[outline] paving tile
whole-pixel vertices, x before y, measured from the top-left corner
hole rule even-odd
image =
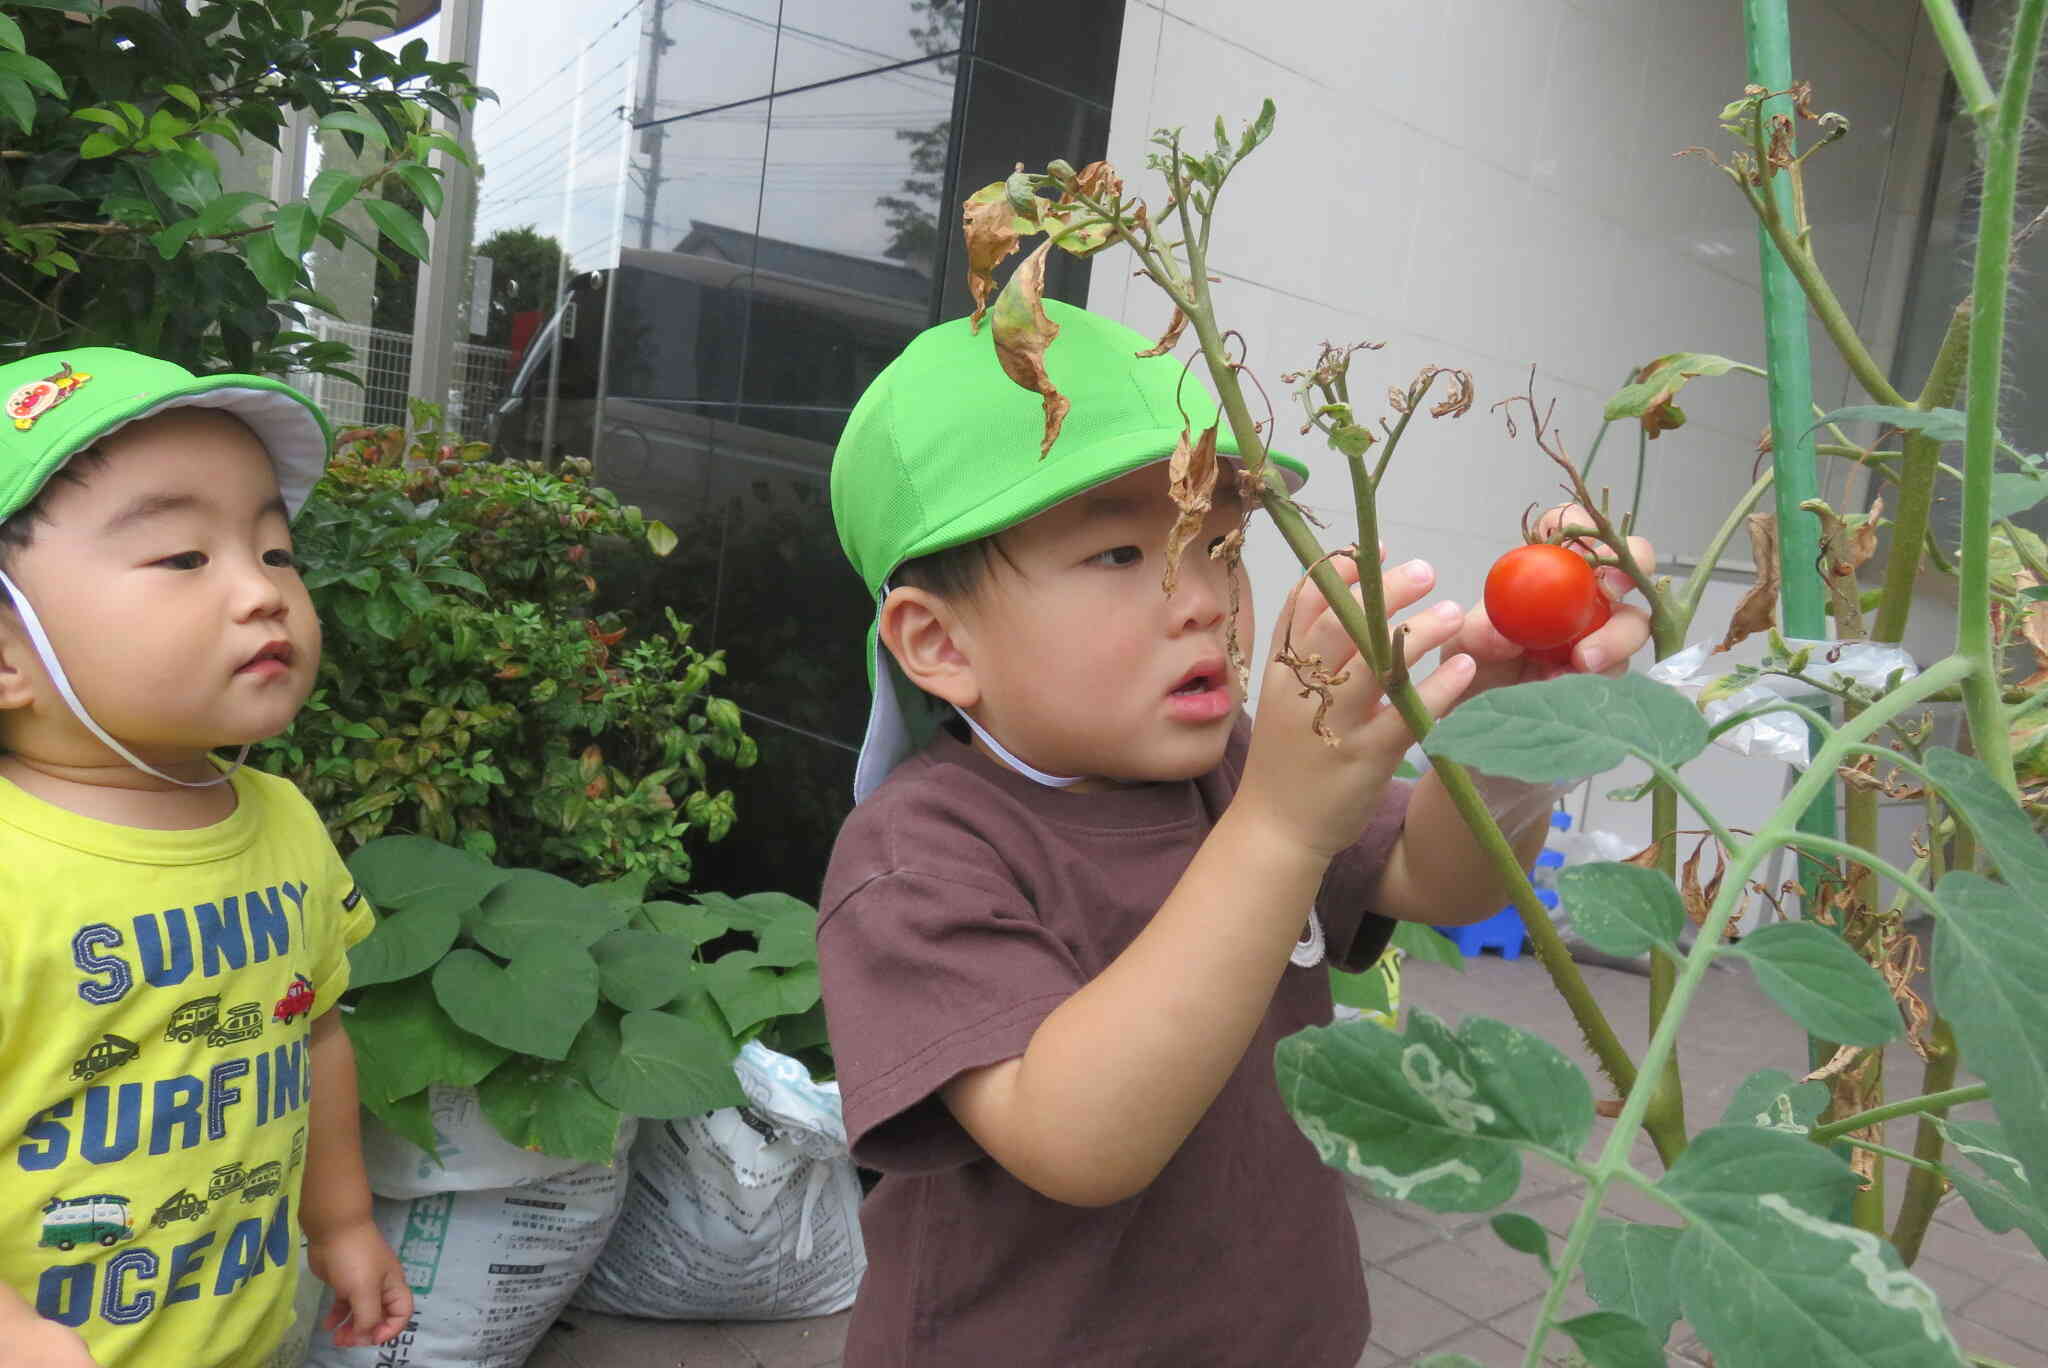
[[[1473,1323],[1469,1316],[1381,1270],[1370,1270],[1367,1275],[1372,1313],[1372,1342],[1404,1362],[1424,1347],[1458,1334]]]
[[[1539,1298],[1533,1298],[1490,1319],[1489,1327],[1518,1345],[1526,1347],[1537,1316]],[[1575,1285],[1567,1290],[1557,1316],[1559,1322],[1599,1309],[1584,1292],[1580,1286]],[[1568,1339],[1559,1342],[1553,1334],[1552,1342],[1569,1343]]]
[[[1368,1343],[1355,1368],[1396,1368],[1400,1361],[1392,1354],[1374,1344]]]
[[[2037,1356],[2048,1355],[2048,1311],[2038,1304],[2001,1289],[1993,1289],[1974,1299],[1961,1314],[1961,1319],[1989,1328],[2013,1339],[2031,1345]]]
[[[567,1354],[560,1345],[560,1337],[549,1333],[525,1362],[524,1368],[585,1368],[580,1362]]]
[[[732,1340],[773,1368],[823,1368],[838,1361],[843,1355],[850,1311],[833,1315],[782,1321],[726,1322],[720,1327]]]
[[[1432,1295],[1482,1321],[1544,1293],[1549,1284],[1535,1260],[1501,1245],[1490,1229],[1476,1231],[1460,1240],[1429,1245],[1382,1266],[1412,1286],[1428,1288]],[[1479,1247],[1483,1239],[1492,1249]]]
[[[1998,1332],[1965,1319],[1957,1319],[1950,1322],[1950,1327],[1959,1344],[1967,1354],[1980,1355],[2017,1368],[2036,1368],[2048,1359],[2041,1345],[2022,1343]]]
[[[1399,1213],[1386,1205],[1353,1200],[1351,1207],[1358,1234],[1362,1258],[1368,1267],[1378,1266],[1409,1251],[1444,1238],[1438,1230]]]
[[[2001,1288],[2033,1301],[2044,1307],[2048,1307],[2048,1261],[2035,1260],[2031,1262],[2023,1261],[2016,1263],[1999,1284]]]
[[[1924,1252],[1942,1262],[1976,1275],[1993,1284],[2001,1282],[2038,1255],[2022,1241],[2018,1246],[1979,1228],[1968,1231],[1938,1220],[1930,1229],[1923,1243]]]
[[[562,1351],[577,1368],[763,1368],[759,1359],[732,1340],[717,1323],[648,1320],[573,1310],[565,1314],[545,1342]]]
[[[1935,1293],[1944,1311],[1952,1315],[1964,1309],[1973,1299],[1987,1290],[1990,1285],[1972,1273],[1952,1267],[1932,1257],[1923,1255],[1915,1261],[1911,1271],[1925,1282]]]
[[[1474,1326],[1469,1330],[1451,1339],[1429,1347],[1429,1352],[1464,1354],[1488,1368],[1519,1368],[1524,1352],[1524,1347],[1483,1326]]]

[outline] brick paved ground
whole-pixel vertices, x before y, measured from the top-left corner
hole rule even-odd
[[[1351,1198],[1374,1304],[1375,1335],[1360,1368],[1407,1364],[1432,1351],[1462,1352],[1487,1365],[1519,1365],[1544,1280],[1533,1261],[1502,1246],[1483,1218],[1446,1216],[1356,1193]],[[1989,1236],[1956,1197],[1943,1204],[1914,1270],[1936,1290],[1965,1349],[2017,1368],[2048,1368],[2048,1265],[2020,1235]],[[662,1323],[570,1312],[530,1360],[530,1368],[831,1368],[839,1363],[845,1315],[782,1323]],[[1801,1068],[1804,1045],[1739,968],[1711,971],[1690,1015],[1684,1052],[1691,1127],[1695,1130],[1717,1118],[1739,1080],[1760,1067]],[[1409,967],[1404,1000],[1453,1020],[1478,1010],[1542,1034],[1591,1068],[1562,1005],[1533,957],[1507,962],[1490,955],[1473,962],[1463,975],[1424,964]],[[1561,1240],[1578,1208],[1576,1182],[1532,1161],[1515,1208],[1530,1214]],[[1589,965],[1583,970],[1632,1051],[1642,1048],[1647,981],[1633,974]],[[1919,1064],[1904,1047],[1894,1047],[1886,1063],[1895,1096],[1917,1088]],[[1668,1221],[1662,1209],[1627,1195],[1609,1205],[1623,1214]],[[1680,1362],[1704,1362],[1698,1347],[1678,1338],[1670,1348]],[[1895,1122],[1886,1140],[1894,1147],[1911,1148],[1913,1128]],[[1637,1142],[1637,1164],[1656,1171],[1647,1142]],[[1574,1292],[1569,1312],[1591,1308],[1582,1294]]]

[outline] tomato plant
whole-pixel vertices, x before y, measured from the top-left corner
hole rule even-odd
[[[1500,633],[1539,659],[1567,663],[1574,644],[1607,621],[1612,607],[1600,588],[1590,562],[1561,545],[1535,544],[1518,547],[1499,558],[1489,572],[1484,585],[1484,601],[1489,619]]]

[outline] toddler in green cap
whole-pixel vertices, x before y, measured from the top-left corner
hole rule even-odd
[[[328,1325],[340,1345],[382,1344],[403,1329],[413,1307],[404,1272],[374,1225],[360,1149],[353,1054],[334,1008],[348,981],[347,948],[370,931],[373,919],[310,804],[287,782],[214,755],[283,730],[312,690],[322,638],[292,555],[290,522],[324,467],[331,436],[320,412],[280,381],[247,375],[193,376],[174,364],[112,348],[78,348],[0,366],[0,921],[0,1308],[0,1367],[269,1368],[291,1328],[301,1230],[312,1270],[335,1290]]]
[[[1048,302],[1058,332],[1045,363],[1072,410],[1043,460],[1041,401],[1002,374],[988,332],[949,322],[920,335],[873,383],[853,412],[832,464],[833,511],[844,548],[878,605],[868,645],[874,690],[852,813],[838,837],[823,892],[818,940],[824,997],[854,1158],[883,1175],[862,1212],[869,1267],[848,1331],[846,1367],[1193,1364],[1352,1368],[1371,1327],[1356,1235],[1342,1184],[1291,1121],[1274,1084],[1273,1047],[1285,1035],[1333,1018],[1325,960],[1363,969],[1380,956],[1398,919],[1455,925],[1497,912],[1505,894],[1436,780],[1392,778],[1410,738],[1316,588],[1297,586],[1275,637],[1348,671],[1325,720],[1341,744],[1325,745],[1291,671],[1252,649],[1264,685],[1254,725],[1227,657],[1232,604],[1249,643],[1248,586],[1202,552],[1239,526],[1233,480],[1219,479],[1215,509],[1166,592],[1161,567],[1176,516],[1165,463],[1183,430],[1213,423],[1214,404],[1173,356],[1141,357],[1149,340],[1098,315]],[[1478,690],[1545,674],[1473,612],[1442,602],[1407,616],[1410,663],[1441,647],[1442,661],[1417,687],[1436,716]],[[1540,848],[1553,791],[1489,780],[1525,861]],[[1625,660],[1648,637],[1645,614],[1624,607],[1580,646],[1573,668]],[[1386,573],[1389,611],[1411,610],[1433,589],[1433,571],[1414,560]],[[1292,485],[1305,468],[1273,456]]]

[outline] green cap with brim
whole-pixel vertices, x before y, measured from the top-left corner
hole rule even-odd
[[[834,521],[846,554],[878,605],[867,642],[871,713],[855,777],[855,801],[865,798],[914,747],[908,712],[918,698],[878,640],[879,605],[897,568],[907,561],[996,534],[1095,486],[1170,457],[1185,429],[1192,437],[1218,421],[1215,402],[1198,376],[1172,354],[1141,358],[1154,341],[1114,321],[1050,299],[1044,309],[1060,330],[1045,352],[1046,373],[1071,406],[1056,442],[1041,458],[1044,414],[1041,396],[1014,383],[999,365],[990,328],[959,319],[924,331],[877,376],[855,405],[835,451],[830,481]],[[1308,478],[1305,465],[1270,450],[1267,456],[1293,491]],[[1240,454],[1227,424],[1218,433],[1219,456]]]
[[[56,471],[79,451],[128,424],[177,407],[219,408],[242,420],[269,452],[289,515],[295,516],[325,468],[333,436],[325,417],[311,401],[278,379],[247,374],[194,375],[177,364],[118,348],[84,347],[44,352],[0,367],[0,521],[30,505]]]

